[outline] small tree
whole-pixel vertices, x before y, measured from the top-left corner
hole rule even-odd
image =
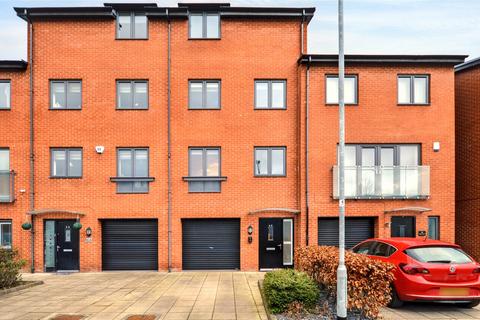
[[[18,253],[16,250],[12,250],[0,248],[0,289],[8,288],[16,286],[21,279],[20,269],[27,263],[23,260],[18,258]]]

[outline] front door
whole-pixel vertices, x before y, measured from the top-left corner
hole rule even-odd
[[[415,237],[415,222],[416,220],[414,216],[392,216],[391,219],[391,237]]]
[[[281,268],[293,265],[293,219],[271,218],[261,218],[259,222],[259,251],[260,269],[266,269]]]
[[[76,220],[47,220],[45,223],[45,267],[46,271],[71,270],[79,270],[79,231],[72,227]]]

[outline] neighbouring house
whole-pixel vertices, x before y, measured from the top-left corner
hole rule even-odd
[[[233,7],[226,3],[183,4],[168,8],[150,4],[106,4],[102,7],[14,8],[28,26],[28,61],[0,61],[0,141],[0,207],[0,237],[2,246],[17,248],[35,271],[164,270],[232,269],[253,270],[292,266],[297,245],[338,244],[337,197],[338,92],[337,55],[307,54],[307,27],[315,8]],[[455,241],[455,216],[454,65],[464,62],[465,56],[440,55],[346,55],[346,141],[347,247],[373,236],[427,237]]]
[[[480,108],[480,57],[458,65],[455,69],[455,95],[456,147],[456,240],[466,251],[474,256],[477,260],[480,259],[480,183],[478,179],[480,176],[480,167],[477,162],[480,158],[480,111],[476,109]]]

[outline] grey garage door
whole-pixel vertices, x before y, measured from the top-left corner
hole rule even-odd
[[[182,219],[182,257],[183,263],[182,268],[186,270],[235,269],[240,269],[240,219]]]
[[[121,220],[102,220],[102,264],[103,270],[158,270],[158,224],[157,220],[136,219],[125,219]]]
[[[362,241],[374,236],[374,218],[346,218],[345,231],[345,244],[346,248],[350,248]],[[338,218],[318,218],[318,245],[338,246],[339,242],[338,237],[339,237],[338,228],[339,227]]]

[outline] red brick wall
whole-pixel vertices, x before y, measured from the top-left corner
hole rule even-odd
[[[305,113],[305,69],[297,65],[300,49],[300,22],[291,20],[261,20],[223,19],[221,40],[188,40],[187,20],[175,20],[172,24],[172,193],[173,269],[182,269],[182,245],[181,218],[241,218],[241,269],[258,270],[258,222],[260,217],[295,217],[295,244],[305,244]],[[50,208],[84,212],[80,241],[80,267],[82,271],[101,270],[101,218],[157,218],[159,227],[159,269],[167,269],[167,25],[165,21],[152,19],[149,23],[149,40],[115,40],[115,22],[98,20],[59,20],[35,22],[35,141],[36,209]],[[347,72],[359,74],[360,104],[347,109],[347,142],[370,143],[422,143],[422,164],[431,166],[431,199],[415,201],[349,201],[346,214],[378,217],[376,234],[380,236],[389,235],[383,210],[412,205],[433,208],[431,213],[417,214],[417,230],[426,229],[428,215],[441,215],[441,236],[443,240],[454,241],[454,206],[453,69],[448,67],[362,65],[347,68]],[[310,244],[317,243],[317,217],[337,215],[337,203],[331,199],[332,187],[331,167],[336,163],[337,123],[337,108],[324,106],[324,74],[335,72],[335,66],[316,66],[311,68],[310,109],[310,217],[309,222]],[[28,190],[28,72],[0,75],[12,79],[12,111],[0,112],[1,121],[8,124],[0,132],[11,140],[0,140],[11,148],[12,168],[18,172],[17,193],[21,186]],[[116,185],[109,180],[116,175],[116,147],[149,147],[150,173],[155,179],[148,194],[116,194]],[[221,147],[221,174],[227,177],[219,194],[188,194],[188,184],[181,178],[188,175],[188,147],[211,146]],[[397,107],[396,102],[396,73],[431,73],[431,105],[427,107]],[[255,179],[253,171],[253,151],[255,146],[285,146],[287,150],[287,177]],[[149,110],[125,111],[115,110],[115,79],[149,79]],[[50,179],[50,147],[83,147],[83,179]],[[221,110],[188,110],[188,79],[222,79]],[[287,110],[254,110],[254,79],[287,79]],[[50,79],[82,79],[82,110],[49,110]],[[28,258],[30,233],[20,230],[28,205],[28,193],[24,193],[15,204],[0,205],[0,218],[14,218],[14,245],[20,247],[24,257]],[[47,214],[36,220],[36,270],[43,271],[43,219],[73,218],[65,214]],[[270,212],[251,215],[250,210],[273,208],[302,209],[299,215]],[[250,224],[254,228],[253,243],[248,244],[247,229]],[[89,226],[93,231],[92,242],[86,242],[85,230]],[[441,141],[441,152],[432,151],[432,141]],[[94,152],[97,145],[106,146],[103,155]]]
[[[11,110],[0,110],[0,148],[9,148],[10,154],[10,170],[16,171],[14,193],[16,201],[12,203],[0,203],[0,219],[12,220],[12,225],[15,226],[12,230],[12,246],[24,257],[30,257],[30,233],[25,231],[20,228],[21,224],[30,218],[26,216],[29,206],[29,129],[28,125],[29,113],[29,101],[28,70],[26,71],[0,71],[0,80],[10,80],[11,84]]]
[[[455,113],[457,146],[456,144],[456,170],[457,174],[456,187],[456,238],[458,242],[466,251],[474,256],[477,260],[480,259],[480,235],[479,231],[480,225],[480,182],[478,178],[480,175],[480,168],[478,164],[480,157],[480,114],[478,110],[480,106],[480,66],[455,73],[455,97],[456,109]]]
[[[398,215],[416,215],[417,230],[427,230],[427,216],[440,216],[440,234],[441,240],[453,242],[455,238],[454,183],[455,179],[454,168],[455,151],[454,128],[454,79],[453,66],[434,66],[416,65],[412,66],[372,65],[347,65],[346,74],[358,74],[359,96],[359,105],[346,107],[346,143],[421,143],[421,152],[422,164],[430,166],[431,173],[430,196],[429,200],[355,200],[347,201],[346,212],[347,216],[366,216],[377,217],[375,235],[382,237],[390,237],[390,229],[386,223],[390,221],[391,213],[384,215],[384,210],[414,206],[431,208],[433,211],[423,213],[403,212]],[[335,65],[311,66],[310,77],[310,154],[309,161],[310,183],[310,244],[317,244],[317,229],[318,217],[338,216],[338,201],[332,199],[332,166],[336,164],[336,146],[338,142],[338,106],[325,106],[325,75],[338,73]],[[397,74],[430,74],[430,106],[397,106]],[[433,141],[439,141],[442,149],[438,152],[433,152]]]

